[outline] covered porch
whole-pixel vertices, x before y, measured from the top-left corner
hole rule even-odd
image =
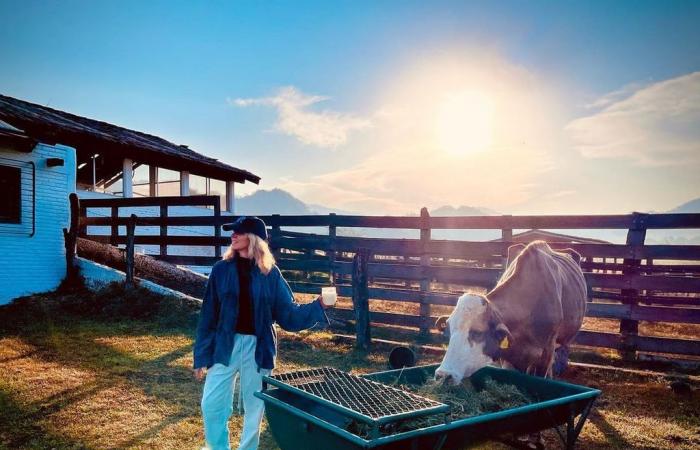
[[[176,144],[155,136],[6,96],[0,95],[0,119],[22,130],[29,136],[42,142],[63,144],[75,148],[77,161],[76,189],[108,193],[124,197],[143,197],[205,195],[218,195],[221,199],[221,209],[233,213],[235,208],[235,184],[249,182],[259,184],[260,177],[248,171],[234,167],[190,149],[187,145]]]

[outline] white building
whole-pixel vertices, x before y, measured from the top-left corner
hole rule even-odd
[[[221,199],[221,210],[233,214],[235,184],[249,182],[258,184],[260,178],[254,174],[198,153],[184,145],[175,144],[159,137],[10,97],[0,94],[0,304],[4,304],[19,296],[53,289],[59,285],[66,273],[65,248],[62,229],[69,226],[70,217],[69,194],[75,191],[81,197],[102,193],[123,197],[219,195]]]
[[[76,151],[72,148],[61,144],[51,145],[39,143],[0,120],[0,211],[0,304],[4,304],[19,296],[53,289],[57,287],[65,276],[66,268],[63,228],[69,226],[70,214],[68,195],[76,189]]]

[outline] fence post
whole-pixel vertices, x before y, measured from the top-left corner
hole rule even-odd
[[[636,349],[637,351],[636,337],[638,336],[639,322],[635,320],[625,319],[620,319],[620,326],[621,344],[620,355],[626,360],[632,360],[636,359]],[[631,246],[635,246],[644,245],[646,234],[647,214],[633,212],[632,224],[629,229],[626,240],[626,245]],[[632,258],[627,258],[623,260],[623,275],[637,274],[639,271],[641,260],[636,258],[636,254],[631,251]],[[638,304],[638,289],[621,289],[622,303],[628,305],[634,305]]]
[[[87,225],[85,220],[82,219],[87,218],[87,208],[79,202],[79,217],[80,215],[79,224],[78,235],[83,237],[87,235]]]
[[[160,256],[167,256],[167,244],[163,241],[167,238],[168,230],[167,225],[168,211],[168,207],[166,203],[160,205],[160,216],[162,221],[160,227],[160,235],[161,239],[160,248],[159,252]]]
[[[69,194],[70,210],[70,229],[63,228],[64,241],[66,252],[66,282],[70,287],[76,284],[78,277],[78,269],[75,260],[78,233],[80,225],[80,204],[78,196],[74,193]]]
[[[111,245],[116,246],[117,244],[117,239],[119,232],[117,221],[118,219],[118,206],[111,206],[111,220],[110,243]]]
[[[220,222],[219,220],[221,216],[221,208],[220,201],[217,201],[214,205],[214,217],[216,218],[214,228],[215,241],[214,252],[214,256],[217,258],[221,258],[221,242],[220,244],[221,232]]]
[[[429,324],[431,308],[427,296],[430,290],[430,279],[428,275],[427,270],[430,265],[430,256],[428,252],[428,245],[431,238],[431,230],[429,224],[429,214],[427,208],[423,207],[420,212],[420,233],[421,249],[420,264],[422,273],[420,281],[420,338],[428,338],[431,324]]]
[[[369,249],[360,247],[353,258],[352,287],[352,298],[356,324],[356,347],[365,351],[369,351],[371,347],[371,340],[369,310],[368,273],[368,269]]]
[[[126,228],[127,235],[126,252],[125,251],[126,259],[126,287],[130,288],[134,286],[134,249],[135,227],[137,215],[132,214],[131,215]]]
[[[335,272],[336,250],[335,252],[337,230],[336,225],[335,219],[336,213],[329,213],[329,249],[327,253],[329,261],[329,280],[331,285],[335,285]]]
[[[307,262],[308,263],[312,262],[315,254],[315,250],[310,248],[306,248],[305,250],[304,248],[304,256],[303,260]],[[307,281],[311,282],[312,280],[313,271],[307,269],[303,271],[304,275],[304,277]]]
[[[510,228],[505,228],[501,229],[501,241],[511,243],[513,238],[513,231],[512,227]],[[508,257],[507,247],[505,250],[505,254],[502,259],[502,265],[504,271],[507,267]],[[512,218],[512,215],[503,215],[504,219],[507,217],[510,223],[510,218]]]
[[[279,240],[281,236],[281,229],[279,223],[280,214],[272,214],[272,226],[270,240],[272,252],[276,260],[280,258],[281,249],[279,247]]]

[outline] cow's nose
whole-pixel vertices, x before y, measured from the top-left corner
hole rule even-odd
[[[441,382],[444,384],[450,382],[452,379],[452,375],[449,373],[445,371],[437,369],[435,373],[435,379],[437,382]]]

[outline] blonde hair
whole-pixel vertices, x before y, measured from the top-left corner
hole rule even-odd
[[[275,263],[275,259],[270,250],[267,242],[256,235],[251,233],[245,233],[249,240],[248,251],[248,255],[254,259],[256,264],[262,273],[266,275],[271,271],[273,266]],[[231,244],[222,257],[225,260],[230,260],[235,257],[236,253]]]

